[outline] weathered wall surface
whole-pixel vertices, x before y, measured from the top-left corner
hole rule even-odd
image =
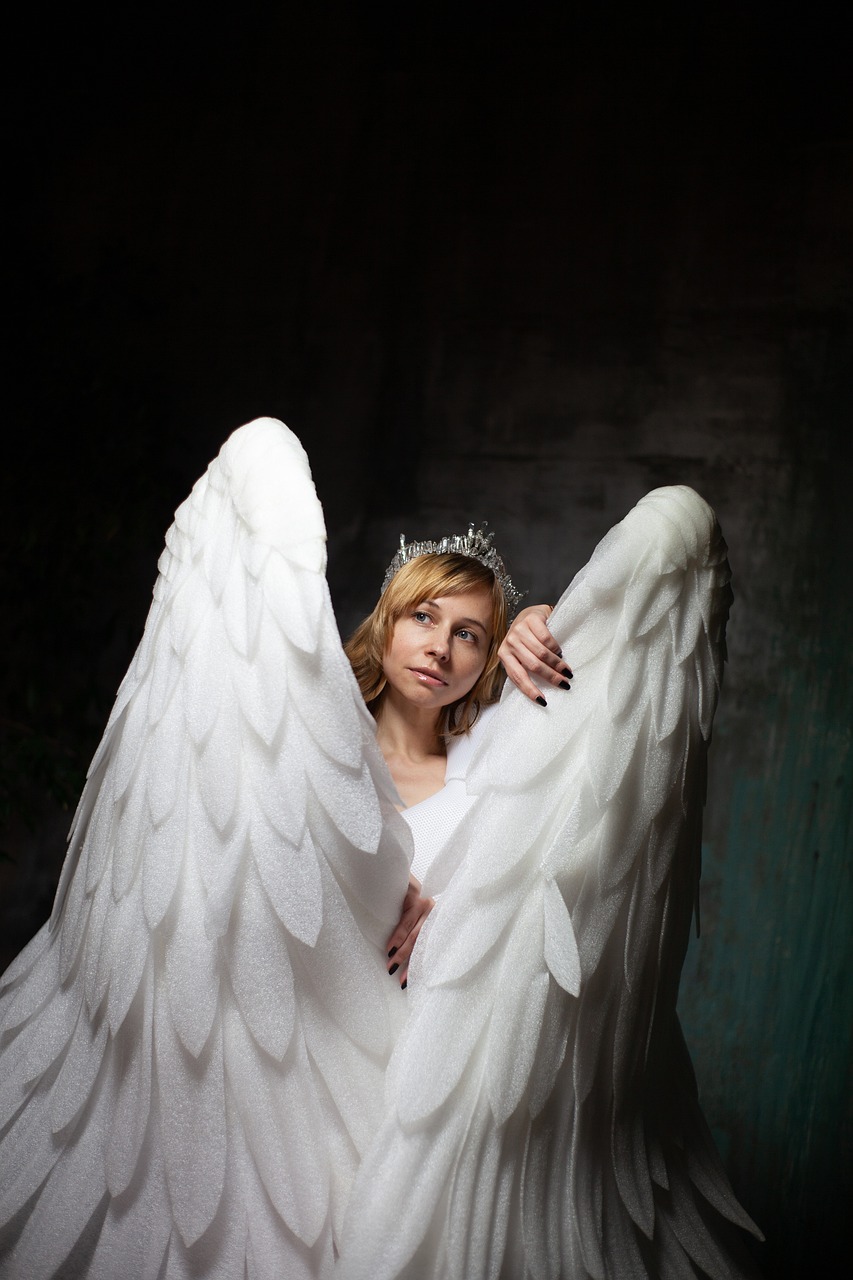
[[[682,15],[671,23],[632,14],[616,25],[559,7],[512,27],[411,18],[405,26],[341,10],[330,20],[280,18],[162,47],[152,31],[98,33],[70,62],[54,55],[64,102],[42,105],[20,133],[19,380],[10,408],[25,466],[4,476],[8,655],[3,697],[14,783],[24,762],[89,751],[143,620],[161,537],[174,507],[232,427],[261,412],[280,415],[304,438],[330,524],[330,580],[344,630],[368,607],[400,531],[430,536],[487,517],[530,599],[553,600],[604,533],[651,486],[691,483],[715,506],[729,542],[736,598],[729,631],[729,666],[715,732],[706,831],[702,941],[690,948],[681,1004],[708,1117],[742,1199],[768,1234],[764,1265],[772,1277],[834,1274],[847,1243],[851,1130],[851,546],[853,148],[845,78],[830,28],[784,26],[778,16]],[[5,869],[5,909],[18,934],[43,912],[57,869],[57,820],[36,804],[36,837],[24,839],[9,781],[13,869]]]

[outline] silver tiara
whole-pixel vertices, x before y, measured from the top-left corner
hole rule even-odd
[[[508,618],[513,617],[524,594],[516,589],[501,557],[492,545],[494,534],[481,528],[475,530],[472,521],[466,534],[448,535],[437,541],[420,541],[406,542],[405,535],[401,534],[399,548],[388,566],[383,581],[381,594],[385,592],[390,582],[403,565],[420,556],[432,554],[458,554],[474,558],[493,572],[503,591],[506,599]]]

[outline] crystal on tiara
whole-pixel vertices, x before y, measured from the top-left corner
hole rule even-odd
[[[524,594],[516,589],[500,555],[492,545],[494,534],[490,532],[486,533],[484,528],[475,529],[472,521],[466,534],[448,535],[436,541],[420,541],[406,542],[405,535],[401,534],[399,548],[390,563],[384,577],[381,592],[384,592],[393,578],[403,565],[418,557],[429,554],[459,554],[476,559],[491,570],[500,584],[506,598],[508,619],[513,617]]]

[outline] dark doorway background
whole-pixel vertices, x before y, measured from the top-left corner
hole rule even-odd
[[[282,417],[306,443],[330,529],[330,580],[343,630],[368,608],[400,531],[433,536],[486,516],[531,599],[554,599],[609,526],[653,485],[689,482],[717,508],[730,544],[737,596],[729,633],[730,662],[712,753],[703,896],[704,936],[688,955],[681,1006],[708,1117],[741,1198],[769,1236],[762,1256],[768,1277],[835,1276],[848,1260],[851,1188],[851,499],[853,160],[849,42],[827,5],[579,5],[566,3],[514,8],[369,4],[240,6],[223,18],[155,4],[96,17],[78,7],[21,17],[13,47],[7,305],[11,328],[2,492],[3,633],[2,885],[4,953],[10,959],[48,912],[76,792],[145,619],[159,549],[173,510],[233,427],[261,413]]]

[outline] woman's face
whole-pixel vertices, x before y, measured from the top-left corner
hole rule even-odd
[[[397,621],[383,663],[383,669],[388,686],[399,696],[418,706],[438,711],[465,696],[473,687],[484,669],[491,639],[491,596],[485,588],[424,600],[413,607]]]

